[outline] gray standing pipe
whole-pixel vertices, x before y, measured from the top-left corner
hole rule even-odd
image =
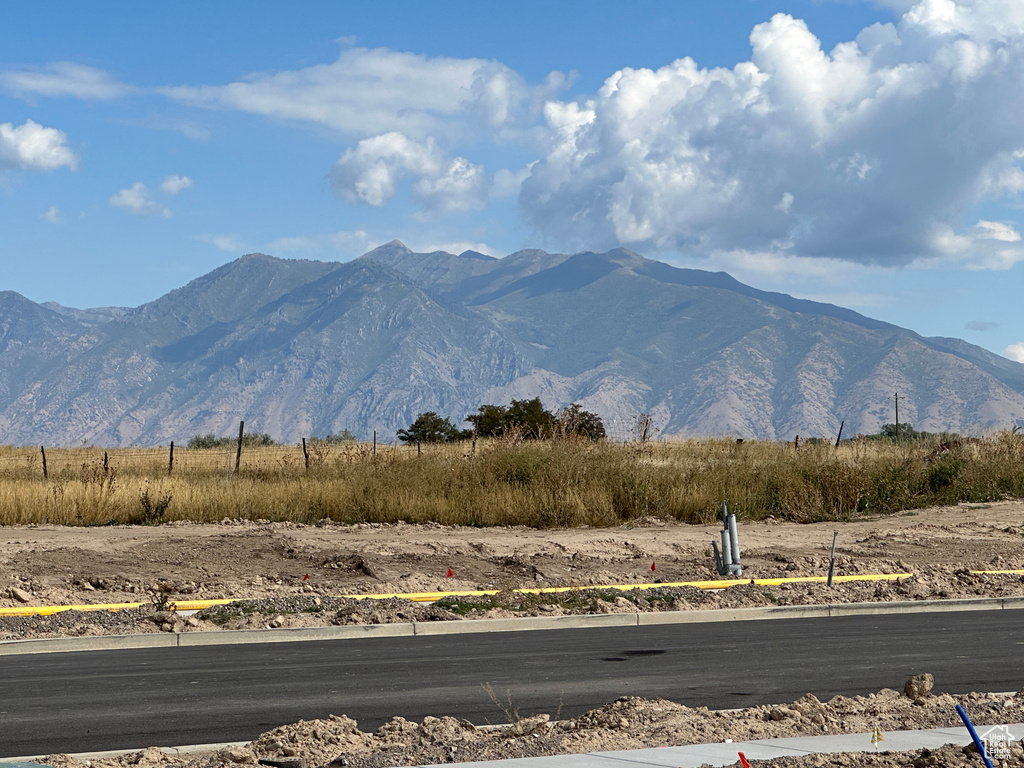
[[[735,565],[740,565],[740,551],[738,541],[736,518],[735,514],[728,515],[728,526],[730,537],[732,561]]]
[[[725,576],[728,572],[723,563],[722,560],[719,548],[718,543],[713,540],[712,545],[716,566],[716,570],[719,575]]]
[[[732,569],[732,552],[729,532],[727,528],[725,528],[721,531],[722,551],[722,559],[726,572],[730,572]]]

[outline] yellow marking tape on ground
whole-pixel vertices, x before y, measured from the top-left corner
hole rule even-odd
[[[744,585],[776,586],[789,583],[824,583],[828,578],[824,576],[703,581],[558,587],[517,589],[513,591],[522,594],[546,594],[608,589],[621,591],[684,587],[712,590]],[[50,615],[68,610],[87,611],[115,611],[144,606],[152,603],[133,602],[116,604],[92,604],[57,606],[27,606],[11,608],[0,608],[0,616],[19,616]],[[446,597],[486,596],[497,594],[499,590],[468,590],[425,593],[388,593],[343,595],[339,596],[354,599],[377,599],[398,598],[419,602],[433,602]],[[246,599],[229,599],[174,601],[169,604],[176,611],[199,610],[219,605],[224,605]],[[914,576],[911,573],[835,576],[833,582],[873,581],[892,580]]]
[[[68,610],[89,611],[115,611],[127,608],[134,608],[151,603],[122,603],[120,604],[93,604],[58,606],[43,606],[37,607],[29,606],[10,608],[0,608],[0,616],[17,616],[50,615]]]

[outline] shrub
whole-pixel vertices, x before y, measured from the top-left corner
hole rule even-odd
[[[222,448],[237,445],[237,437],[218,437],[213,433],[208,433],[204,435],[194,435],[187,444],[188,449],[203,449]],[[277,444],[269,434],[258,432],[244,433],[242,443],[244,447],[272,446]]]

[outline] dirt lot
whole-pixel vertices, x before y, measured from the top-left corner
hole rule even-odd
[[[547,530],[455,528],[401,525],[314,526],[226,521],[218,525],[175,524],[159,527],[64,528],[45,526],[0,529],[0,607],[52,604],[150,602],[161,593],[179,599],[246,598],[245,609],[214,609],[187,619],[147,608],[118,612],[65,612],[50,618],[0,617],[0,640],[39,636],[171,631],[219,631],[239,627],[444,620],[516,615],[715,608],[729,606],[1024,595],[1024,577],[1012,575],[974,575],[969,570],[1024,569],[1024,501],[932,509],[883,519],[831,524],[739,523],[745,578],[825,575],[833,530],[839,531],[836,574],[914,573],[902,581],[825,585],[739,586],[717,592],[683,589],[613,595],[597,590],[557,603],[519,598],[506,591],[518,587],[674,582],[717,578],[710,550],[718,529],[651,520],[612,529]],[[449,718],[429,718],[418,725],[398,718],[369,734],[345,716],[284,726],[233,752],[173,761],[155,750],[92,763],[92,768],[169,765],[194,767],[302,759],[309,768],[330,765],[370,768],[797,735],[936,727],[958,724],[949,695],[912,698],[888,689],[870,697],[837,698],[823,704],[810,695],[788,705],[719,713],[659,700],[622,699],[578,718],[551,725],[538,718],[495,732]],[[827,764],[889,766],[978,765],[978,757],[952,748],[933,753],[832,756]],[[338,594],[493,589],[507,590],[498,598],[428,606],[401,600],[353,601]],[[958,697],[978,724],[1024,721],[1024,695],[973,694]],[[788,758],[773,765],[799,767],[826,764],[815,758]],[[55,755],[50,762],[80,768],[76,761]],[[1019,748],[1013,759],[1024,765]]]
[[[969,570],[1024,569],[1024,501],[933,509],[877,520],[821,524],[740,521],[739,532],[745,578],[825,575],[833,531],[839,531],[836,575],[911,572],[915,576],[895,582],[734,587],[717,593],[688,588],[665,591],[654,600],[651,593],[592,594],[559,603],[544,601],[483,600],[455,611],[394,600],[357,602],[332,596],[352,594],[689,581],[717,578],[710,549],[718,527],[685,525],[650,519],[612,529],[536,530],[369,524],[347,526],[227,521],[216,525],[172,524],[164,526],[67,528],[48,526],[0,528],[0,607],[132,602],[152,603],[161,593],[173,599],[249,598],[257,600],[238,616],[214,612],[209,619],[153,618],[153,608],[119,612],[69,612],[50,618],[0,617],[0,640],[44,636],[160,631],[197,631],[262,626],[292,626],[648,610],[680,610],[763,605],[1024,595],[1024,575],[970,575]]]

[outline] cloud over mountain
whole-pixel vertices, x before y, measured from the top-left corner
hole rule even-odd
[[[1024,181],[1024,6],[1011,0],[923,0],[909,9],[898,24],[875,24],[827,53],[803,21],[781,13],[752,29],[752,58],[731,68],[704,69],[688,57],[656,70],[624,68],[611,76],[593,99],[547,103],[545,116],[552,143],[524,183],[520,199],[525,215],[541,231],[559,242],[638,245],[696,253],[747,250],[895,265],[919,259],[940,259],[982,268],[1007,268],[1024,257],[1016,228],[991,216],[963,217],[978,206],[1020,202]]]
[[[423,142],[414,141],[399,132],[391,132],[363,140],[343,154],[331,171],[331,182],[337,194],[348,202],[381,207],[395,195],[396,187],[402,177],[411,175],[417,178],[411,193],[425,211],[444,213],[471,210],[484,206],[490,183],[482,168],[461,157],[446,158],[431,137]]]

